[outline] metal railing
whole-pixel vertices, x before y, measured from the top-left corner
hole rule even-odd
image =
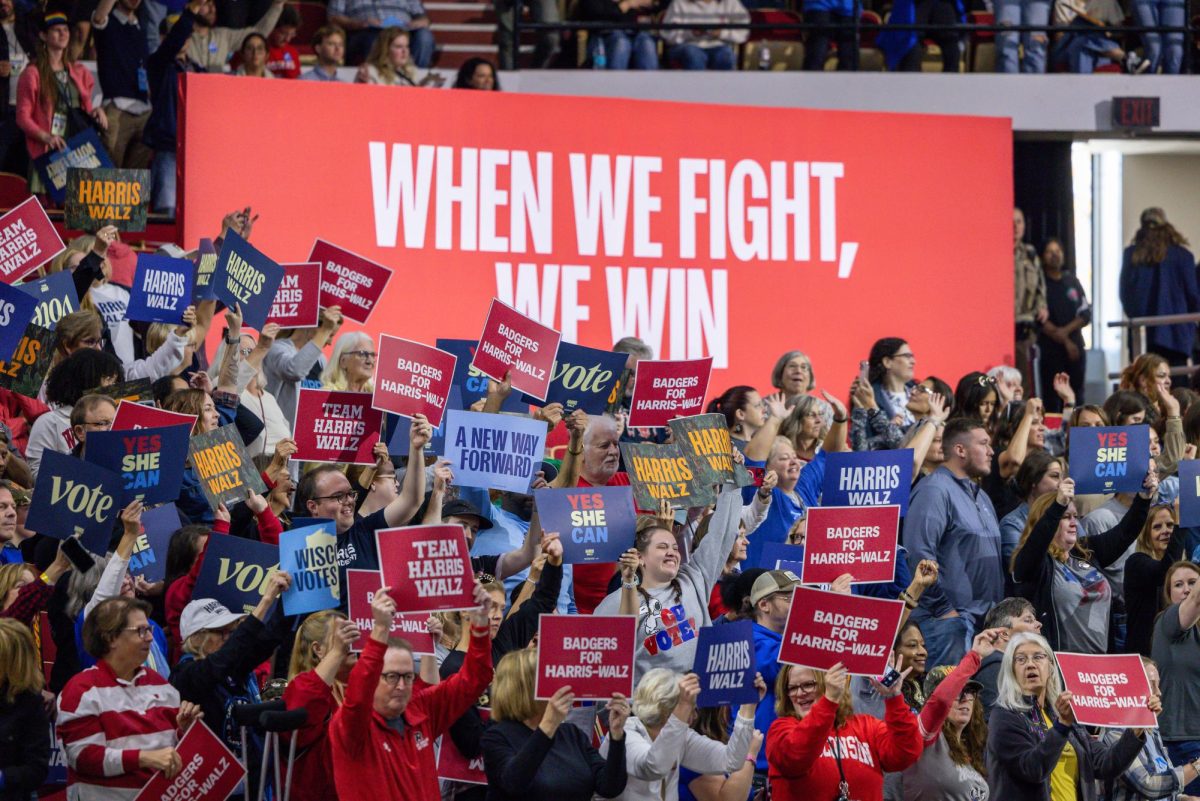
[[[1164,315],[1137,317],[1124,320],[1107,322],[1107,328],[1128,328],[1132,333],[1130,347],[1131,360],[1147,352],[1146,329],[1159,326],[1192,323],[1200,323],[1200,313],[1185,313]],[[1190,375],[1200,369],[1200,365],[1189,365],[1170,368],[1170,376]],[[1109,372],[1108,379],[1119,379],[1121,374]]]
[[[782,22],[761,22],[667,23],[657,20],[630,22],[567,20],[556,22],[522,22],[523,0],[514,0],[513,19],[510,42],[514,56],[514,69],[520,69],[519,44],[522,31],[542,32],[609,31],[613,30],[654,32],[668,30],[741,30],[776,33],[784,32],[805,33],[816,31],[830,34],[847,29],[854,29],[856,41],[860,41],[863,32],[910,31],[929,37],[934,33],[949,32],[965,35],[980,33],[1045,33],[1049,40],[1054,33],[1159,34],[1184,34],[1184,50],[1181,74],[1192,73],[1196,30],[1190,23],[1183,26],[1163,26],[1120,25],[1088,27],[1053,25],[1010,25],[998,23],[957,23],[953,24],[879,23],[863,21],[859,10],[853,22],[837,23]],[[1047,42],[1047,58],[1050,54],[1051,42]]]

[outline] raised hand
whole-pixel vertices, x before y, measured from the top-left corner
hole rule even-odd
[[[574,703],[574,695],[569,685],[558,689],[547,703],[539,728],[547,737],[552,738],[560,725],[564,722]]]

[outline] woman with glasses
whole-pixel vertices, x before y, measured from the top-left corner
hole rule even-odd
[[[848,686],[850,677],[840,662],[826,672],[785,664],[775,682],[776,718],[768,733],[766,748],[771,797],[776,801],[822,801],[841,798],[877,801],[882,798],[884,772],[902,771],[914,764],[922,753],[921,732],[917,721],[899,691],[908,670],[901,671],[901,679],[888,688],[871,679],[875,692],[885,700],[885,720],[854,712]]]
[[[1115,527],[1094,536],[1080,536],[1074,497],[1075,482],[1068,477],[1061,480],[1055,492],[1042,495],[1031,504],[1028,520],[1012,560],[1012,572],[1018,596],[1028,599],[1034,605],[1046,639],[1060,650],[1090,654],[1108,653],[1112,644],[1110,620],[1114,590],[1101,569],[1117,561],[1138,537],[1158,486],[1157,473],[1151,468],[1143,482],[1143,489],[1134,500],[1129,510]]]
[[[926,700],[919,714],[924,749],[919,760],[903,772],[903,798],[907,801],[980,801],[987,798],[985,755],[987,729],[980,697],[983,685],[973,678],[984,659],[996,651],[996,644],[1003,632],[994,629],[977,634],[971,648],[956,667],[936,666],[925,675],[922,689]]]
[[[336,340],[331,358],[321,377],[323,388],[335,390],[358,392],[372,392],[377,356],[374,340],[365,332],[353,332],[342,335]]]
[[[904,339],[891,337],[878,340],[873,345],[868,356],[867,379],[873,391],[875,404],[885,417],[903,428],[916,421],[907,407],[909,398],[916,383],[914,377],[916,358],[912,349]]]
[[[782,401],[789,410],[799,400],[815,388],[815,375],[809,357],[802,351],[792,350],[781,355],[772,369],[771,384],[777,391],[767,399]]]
[[[1124,569],[1124,594],[1127,618],[1126,651],[1150,656],[1155,622],[1158,612],[1166,606],[1163,588],[1169,566],[1183,557],[1185,530],[1179,527],[1177,515],[1172,505],[1155,505],[1150,510],[1136,542],[1136,552],[1129,556]]]
[[[160,674],[145,666],[152,644],[153,633],[149,623],[150,604],[140,600],[120,597],[101,602],[87,617],[83,631],[84,646],[98,664],[73,676],[58,697],[57,734],[62,743],[68,770],[68,798],[133,798],[158,770],[172,779],[183,767],[175,746],[191,724],[204,715],[196,705],[181,701],[179,693]],[[114,707],[114,700],[120,698],[119,707]]]
[[[1144,732],[1127,728],[1115,742],[1098,742],[1075,720],[1070,693],[1065,693],[1052,648],[1045,638],[1029,631],[1013,634],[1006,647],[1000,670],[997,702],[988,719],[987,770],[991,801],[1097,801],[1097,781],[1115,780],[1135,759],[1145,743]],[[1156,712],[1162,709],[1150,699],[1149,708]]]

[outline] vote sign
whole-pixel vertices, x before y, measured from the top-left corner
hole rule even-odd
[[[758,691],[754,684],[757,667],[753,639],[753,623],[747,619],[731,623],[701,628],[693,668],[699,677],[701,688],[697,701],[698,707],[708,707],[758,702]]]
[[[190,260],[151,254],[138,254],[136,269],[126,314],[128,320],[145,322],[182,323],[185,310],[190,305],[193,291],[194,267]]]
[[[539,617],[538,650],[535,700],[548,700],[562,687],[569,685],[577,700],[609,700],[616,692],[631,699],[634,687],[633,668],[636,643],[637,616],[554,615],[544,614]]]
[[[472,365],[498,382],[508,373],[513,388],[520,390],[540,400],[546,397],[561,336],[559,332],[524,315],[497,299],[493,299]]]
[[[779,662],[827,671],[840,661],[851,674],[877,677],[883,674],[897,633],[904,606],[903,602],[844,594],[798,586],[794,591],[789,615],[785,627],[779,655]]]
[[[267,320],[268,323],[276,323],[282,328],[305,328],[316,327],[319,323],[319,297],[322,267],[318,262],[282,264],[283,276],[271,305]]]
[[[1136,654],[1094,655],[1057,652],[1055,656],[1062,674],[1065,689],[1072,694],[1071,706],[1080,725],[1116,728],[1154,728],[1158,725],[1156,717],[1147,707],[1150,686],[1140,656]]]
[[[1076,494],[1103,494],[1119,492],[1137,492],[1142,486],[1149,464],[1149,428],[1145,424],[1119,427],[1077,427],[1071,430],[1069,459],[1070,475],[1076,481]]]
[[[385,529],[375,532],[383,584],[391,587],[391,596],[396,602],[398,612],[407,614],[474,609],[474,574],[470,562],[468,546],[461,525],[432,525]]]
[[[616,353],[560,341],[551,374],[551,380],[544,401],[528,394],[520,398],[523,402],[539,406],[555,403],[562,403],[564,415],[569,415],[578,408],[592,415],[603,414],[610,403],[619,400],[623,387],[621,381],[628,356],[623,353]]]
[[[347,569],[345,573],[349,617],[363,635],[355,644],[354,651],[361,651],[363,639],[369,635],[373,628],[373,617],[371,605],[375,593],[384,585],[380,571],[356,569]],[[401,637],[409,642],[415,654],[434,654],[434,639],[428,630],[429,614],[397,614],[392,621],[389,635]]]
[[[252,611],[265,593],[270,574],[280,563],[280,550],[278,546],[234,536],[213,533],[209,537],[202,566],[192,595],[193,599],[216,599],[232,611],[248,613]]]
[[[121,509],[123,492],[121,476],[109,470],[96,467],[72,456],[47,449],[43,454],[25,527],[32,531],[58,539],[79,535],[83,545],[92,553],[105,554]]]
[[[298,449],[292,458],[299,461],[336,462],[340,463],[373,465],[376,461],[372,454],[373,446],[379,439],[382,426],[383,413],[371,406],[371,393],[304,388],[298,391],[296,410],[293,418],[296,422],[294,437]]]
[[[225,801],[234,791],[245,776],[245,770],[232,751],[201,721],[194,722],[175,748],[183,767],[171,780],[158,770],[133,801],[162,801],[167,798],[181,801]]]
[[[624,551],[633,547],[636,524],[636,516],[630,487],[626,486],[540,489],[533,493],[543,531],[558,532],[563,546],[563,562],[569,564],[595,562],[615,563]]]
[[[891,583],[895,577],[900,506],[894,505],[874,507],[811,507],[808,512],[804,560],[801,577],[805,584],[827,584],[846,573],[853,575],[855,583]]]
[[[899,505],[901,518],[906,515],[913,474],[913,449],[833,452],[826,455],[826,466],[822,487],[822,506],[870,506]]]
[[[453,381],[457,359],[453,354],[419,343],[381,333],[377,349],[378,357],[372,402],[374,408],[411,418],[417,414],[424,414],[433,426],[440,426]]]
[[[6,360],[11,359],[17,351],[23,339],[27,328],[33,320],[39,301],[17,287],[0,283],[0,357]]]
[[[697,415],[702,411],[713,362],[712,356],[699,359],[674,361],[642,360],[638,363],[628,423],[630,427],[662,428],[668,425],[670,420],[676,417]]]
[[[32,323],[50,330],[54,330],[59,320],[66,315],[76,311],[79,305],[79,300],[71,273],[67,271],[59,271],[39,280],[21,283],[18,288],[34,297],[38,302],[33,318]]]

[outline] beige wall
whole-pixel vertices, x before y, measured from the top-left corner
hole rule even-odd
[[[1200,155],[1127,155],[1123,158],[1123,242],[1128,245],[1139,226],[1139,216],[1144,207],[1159,206],[1165,211],[1168,219],[1188,240],[1193,254],[1200,253],[1200,203],[1196,203],[1196,187],[1200,186]]]

